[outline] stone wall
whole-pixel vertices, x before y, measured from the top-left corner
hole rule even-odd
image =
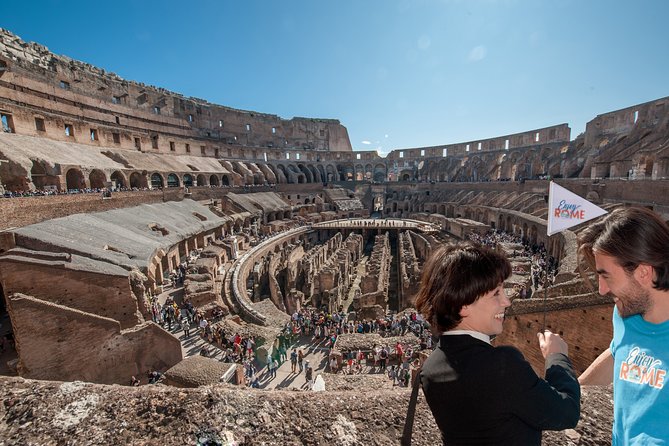
[[[400,271],[399,276],[398,290],[399,310],[413,306],[414,297],[420,285],[420,274],[421,272],[419,262],[413,242],[412,231],[400,231],[398,242],[398,259]]]
[[[544,146],[548,144],[563,143],[568,143],[570,139],[570,129],[568,124],[561,124],[514,134],[500,136],[492,138],[469,141],[453,144],[449,144],[431,147],[426,147],[399,149],[389,152],[388,159],[400,161],[404,160],[434,158],[475,156],[477,153],[495,151],[505,151],[536,146]]]
[[[576,307],[570,305],[565,308],[554,305],[546,306],[546,328],[561,335],[569,347],[569,356],[578,374],[582,373],[601,352],[608,348],[613,335],[611,322],[612,314],[612,304],[604,304],[590,305],[586,302],[580,302],[580,306]],[[503,333],[495,338],[495,345],[513,345],[522,350],[525,357],[532,365],[537,373],[543,374],[544,366],[544,360],[538,346],[537,333],[543,328],[544,314],[542,310],[542,296],[537,295],[532,300],[535,308],[534,312],[514,314],[514,307],[527,305],[527,301],[515,301],[509,311],[510,315],[505,321]],[[590,300],[597,302],[592,296]]]
[[[128,328],[145,321],[139,310],[138,303],[131,290],[128,272],[124,275],[105,272],[96,273],[91,271],[86,271],[52,259],[48,260],[32,259],[15,256],[0,257],[0,276],[5,294],[22,293],[50,302],[117,321],[122,328]]]
[[[94,66],[51,53],[42,45],[24,42],[6,30],[0,30],[0,61],[5,69],[0,73],[0,96],[12,115],[14,131],[55,139],[79,141],[91,145],[108,144],[131,150],[173,153],[192,153],[198,155],[219,157],[243,151],[244,145],[271,152],[282,152],[286,149],[352,151],[347,131],[337,120],[308,118],[282,119],[275,115],[235,109],[210,103],[201,99],[189,98],[167,90],[123,79]],[[73,128],[68,136],[63,129],[66,123]],[[95,139],[91,135],[93,128],[96,132]],[[36,119],[42,119],[41,125],[36,123]]]
[[[77,213],[90,213],[135,206],[147,203],[158,203],[163,201],[163,191],[157,190],[154,191],[118,192],[112,194],[112,198],[103,200],[100,194],[70,194],[50,196],[41,196],[5,199],[0,199],[0,230],[16,227],[20,227]],[[183,190],[167,191],[165,199],[178,199],[179,192],[183,196]]]
[[[354,299],[353,305],[356,310],[358,319],[375,319],[383,317],[387,313],[388,307],[388,295],[391,263],[392,259],[389,234],[387,232],[376,236],[373,248],[370,256],[365,266],[365,271],[364,278],[361,282],[361,294],[359,298]]]
[[[8,297],[8,306],[20,359],[18,370],[21,375],[29,378],[59,380],[80,380],[93,382],[126,384],[131,376],[143,374],[150,370],[164,370],[178,363],[182,358],[180,342],[170,334],[151,322],[122,331],[119,323],[111,319],[65,307],[20,294],[14,294]]]

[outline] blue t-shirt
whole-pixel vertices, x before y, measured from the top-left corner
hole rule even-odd
[[[613,318],[614,336],[610,346],[614,361],[613,391],[614,405],[613,446],[646,446],[669,445],[669,422],[666,417],[669,410],[669,342],[669,321],[659,324],[648,323],[642,316],[636,315],[622,319],[614,307]]]

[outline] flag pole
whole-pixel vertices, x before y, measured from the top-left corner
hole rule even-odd
[[[551,236],[577,225],[598,217],[607,213],[607,211],[552,181],[549,182],[547,227],[547,243],[550,245],[549,241]],[[544,311],[543,330],[546,330],[546,316],[547,310],[546,306],[548,286],[548,262],[546,262],[545,272],[544,303],[543,302]]]
[[[549,282],[548,281],[548,267],[549,269],[548,260],[548,248],[547,248],[550,244],[550,235],[547,236],[546,250],[545,272],[544,292],[543,303],[543,323],[541,333],[545,332],[546,327],[547,309],[547,294]]]

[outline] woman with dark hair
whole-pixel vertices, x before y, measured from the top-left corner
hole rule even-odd
[[[502,333],[505,311],[511,304],[504,290],[504,281],[511,275],[511,265],[505,256],[485,247],[465,243],[457,245],[440,247],[430,258],[424,268],[416,306],[435,331],[440,333],[439,344],[422,367],[421,380],[426,399],[440,429],[444,445],[541,445],[541,430],[559,430],[573,427],[578,423],[580,412],[580,388],[567,355],[567,346],[561,337],[548,331],[538,334],[540,348],[545,360],[546,380],[538,377],[520,351],[510,346],[491,346],[490,337]]]

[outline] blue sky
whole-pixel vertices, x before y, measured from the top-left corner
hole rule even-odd
[[[509,134],[567,122],[575,138],[596,115],[669,95],[669,35],[666,30],[669,2],[662,0],[393,0],[195,1],[33,1],[23,0],[1,10],[0,25],[27,40],[43,44],[52,51],[104,68],[125,78],[157,86],[225,106],[274,114],[287,119],[297,116],[339,119],[348,129],[353,149],[388,151],[392,149],[455,143]]]

